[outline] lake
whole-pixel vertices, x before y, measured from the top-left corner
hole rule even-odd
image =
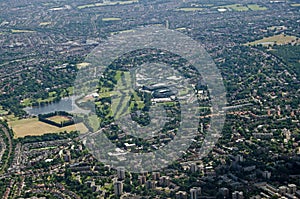
[[[76,98],[76,96],[71,96],[73,97],[62,98],[60,101],[51,103],[46,105],[40,106],[31,107],[27,107],[22,110],[24,110],[30,115],[34,115],[36,116],[40,114],[45,114],[57,111],[65,111],[71,113],[82,113],[86,114],[90,112],[89,110],[84,110],[78,107],[75,103],[73,105],[73,100],[77,99]]]

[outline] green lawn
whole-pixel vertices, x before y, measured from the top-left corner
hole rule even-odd
[[[66,131],[68,132],[78,130],[82,133],[86,133],[88,131],[84,124],[82,123],[74,125],[72,125],[61,128],[39,121],[38,122],[38,118],[32,118],[28,119],[24,119],[12,121],[8,122],[9,126],[13,129],[14,133],[14,135],[16,138],[20,137],[24,137],[28,135],[34,135],[34,136],[38,135],[42,135],[48,133],[57,133]]]
[[[8,111],[4,110],[2,106],[0,106],[0,115],[7,115],[8,113]]]
[[[246,6],[244,6],[240,4],[233,4],[229,5],[221,6],[218,8],[225,8],[229,10],[235,11],[239,11],[239,12],[243,11],[247,11],[250,9]]]
[[[113,18],[102,18],[102,21],[119,21],[122,19],[120,18],[115,18],[111,17]]]
[[[98,130],[100,125],[100,119],[95,115],[90,116],[88,118],[90,127],[92,127],[94,131]]]
[[[294,3],[296,4],[291,4],[292,7],[300,7],[300,3]]]
[[[103,3],[87,4],[76,7],[79,9],[82,9],[96,7],[108,6],[119,5],[124,5],[129,4],[136,3],[139,1],[137,0],[130,0],[126,1],[121,1],[107,2]]]
[[[203,9],[204,8],[194,7],[187,7],[183,8],[179,8],[175,10],[178,11],[183,11],[187,12],[202,11]]]
[[[33,33],[37,31],[28,30],[24,30],[12,29],[11,32],[14,33]]]
[[[47,119],[59,124],[62,122],[65,122],[70,120],[68,117],[64,116],[56,115],[57,116],[53,116],[48,118]]]
[[[273,44],[281,45],[285,45],[294,42],[298,43],[300,42],[295,40],[297,40],[297,37],[293,36],[286,35],[282,34],[277,34],[279,35],[270,36],[272,37],[267,37],[262,39],[247,43],[246,45],[250,45],[252,46],[259,45],[259,44],[268,46],[269,45],[275,45]]]
[[[42,22],[38,25],[43,26],[51,25],[53,23],[51,22]]]
[[[261,6],[257,4],[250,4],[246,6],[253,11],[262,11],[267,10],[267,8],[263,6]]]
[[[228,10],[241,12],[248,11],[262,11],[267,10],[267,7],[262,6],[257,4],[250,4],[246,5],[238,4],[229,4],[231,5],[227,5],[216,7],[220,9],[221,8],[228,9]]]

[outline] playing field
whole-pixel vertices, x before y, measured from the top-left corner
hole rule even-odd
[[[187,12],[202,11],[203,9],[204,8],[194,7],[188,7],[184,8],[180,8],[175,10],[178,11],[183,11]]]
[[[233,4],[231,5],[221,6],[218,8],[224,8],[235,11],[239,11],[239,12],[243,11],[247,11],[250,9],[246,6],[244,6],[240,4]]]
[[[2,106],[0,106],[0,115],[7,115],[8,113],[8,111],[4,110]]]
[[[65,116],[55,115],[57,116],[53,116],[48,118],[47,119],[59,124],[62,122],[65,122],[70,120],[71,119]]]
[[[246,6],[253,11],[260,11],[267,10],[267,8],[266,7],[255,4],[250,4]]]
[[[262,6],[257,4],[250,4],[246,5],[238,4],[229,4],[231,5],[227,5],[216,7],[219,9],[226,9],[232,11],[236,11],[240,12],[247,11],[262,11],[267,10],[267,7]]]
[[[90,65],[90,63],[84,62],[82,63],[80,63],[76,64],[77,68],[79,69],[84,68]]]
[[[38,25],[43,26],[51,25],[53,23],[51,22],[42,22]]]
[[[110,2],[101,3],[89,4],[83,5],[76,7],[79,9],[91,8],[96,7],[109,6],[120,5],[124,5],[129,4],[136,3],[139,1],[137,0],[130,0],[128,1],[118,1],[112,2],[108,1]]]
[[[261,45],[267,45],[265,46],[277,44],[278,45],[283,45],[291,43],[299,43],[299,41],[297,41],[297,37],[296,36],[292,36],[281,34],[277,35],[275,35],[270,37],[264,38],[260,40],[255,41],[247,43],[246,45],[252,45],[250,46]]]
[[[300,7],[300,3],[294,3],[296,4],[291,4],[292,7]]]
[[[120,18],[116,18],[112,17],[110,18],[102,18],[102,21],[119,21],[122,19]]]
[[[22,30],[12,29],[11,32],[14,33],[34,33],[37,31],[27,30]]]
[[[22,137],[24,137],[28,135],[42,135],[48,133],[57,133],[66,131],[68,132],[77,130],[81,132],[81,133],[85,133],[88,131],[84,124],[82,123],[76,125],[72,125],[65,127],[61,128],[39,121],[38,122],[38,118],[32,118],[30,119],[25,119],[14,121],[9,122],[9,126],[13,129],[15,138]]]

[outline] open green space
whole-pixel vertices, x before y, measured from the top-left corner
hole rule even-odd
[[[129,4],[136,3],[139,1],[137,0],[130,0],[128,1],[122,1],[106,2],[102,3],[88,4],[83,5],[76,7],[79,9],[91,8],[96,7],[107,6],[120,5],[124,5]]]
[[[82,123],[74,125],[72,125],[60,128],[49,124],[47,124],[38,120],[38,118],[32,118],[28,119],[24,119],[12,121],[8,122],[9,126],[13,129],[15,138],[22,137],[24,137],[28,135],[36,136],[37,135],[43,135],[49,133],[57,133],[66,131],[69,132],[78,130],[82,133],[86,133],[88,131],[84,124]]]
[[[3,115],[7,115],[9,113],[6,109],[5,111],[1,105],[0,107],[0,116]]]
[[[249,9],[248,7],[240,4],[232,4],[230,5],[220,6],[217,8],[223,8],[233,11],[240,11],[238,12],[244,11],[248,11]]]
[[[128,33],[133,32],[135,31],[131,29],[127,30],[125,30],[114,32],[109,33],[112,35],[114,35],[124,33]]]
[[[95,132],[98,128],[99,130],[100,123],[100,119],[95,115],[90,116],[88,118],[88,122],[90,126]]]
[[[48,98],[42,99],[43,98],[39,98],[35,100],[28,98],[23,99],[20,103],[21,105],[25,107],[29,107],[38,104],[45,104],[54,102],[59,97],[60,98],[66,97],[72,95],[74,91],[74,87],[69,87],[63,90],[62,91],[59,96],[57,94],[57,92],[53,91],[49,92],[48,94]]]
[[[248,11],[252,10],[250,11],[262,11],[267,10],[267,7],[262,6],[257,4],[250,4],[246,5],[238,4],[231,4],[229,5],[219,6],[216,8],[221,9],[225,9],[231,11],[236,11],[241,12]]]
[[[53,23],[51,22],[42,22],[38,25],[43,26],[51,25]]]
[[[12,29],[11,32],[14,33],[34,33],[37,31],[27,30],[22,30],[16,29]]]
[[[122,18],[112,17],[110,18],[102,18],[102,21],[120,21],[121,19]]]
[[[178,11],[183,11],[187,12],[202,11],[203,9],[204,8],[194,7],[186,7],[182,8],[179,8],[175,10]]]
[[[55,116],[54,116],[47,118],[47,119],[57,123],[65,122],[70,120],[71,119],[65,116],[57,115]]]
[[[275,36],[268,37],[258,40],[252,42],[248,42],[246,45],[254,46],[257,45],[263,45],[265,46],[277,44],[278,45],[284,45],[292,43],[299,43],[299,38],[298,40],[296,36],[291,36],[283,34],[279,34],[277,35],[273,35]]]
[[[76,64],[76,66],[79,70],[80,69],[84,68],[90,65],[90,63],[84,62]]]
[[[292,7],[300,7],[300,3],[294,3],[296,4],[291,4]]]
[[[250,4],[246,6],[253,11],[260,11],[267,10],[267,7],[262,6],[257,4]]]

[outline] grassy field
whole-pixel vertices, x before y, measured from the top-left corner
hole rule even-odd
[[[204,8],[194,7],[188,7],[184,8],[179,8],[175,10],[178,11],[183,11],[187,12],[202,11],[203,9]]]
[[[114,35],[123,33],[127,33],[134,32],[134,30],[130,29],[129,30],[125,30],[116,32],[111,32],[110,35]]]
[[[42,22],[38,25],[43,26],[51,25],[53,23],[51,22]]]
[[[46,99],[38,98],[36,101],[38,103],[50,103],[54,102],[57,98],[57,92],[53,91],[51,92],[49,92],[48,95],[49,97]],[[65,89],[60,93],[60,97],[66,97],[73,94],[74,90],[74,87],[69,87]],[[31,99],[29,98],[25,98],[20,102],[22,106],[27,107],[28,107],[32,106],[35,101]]]
[[[228,5],[217,7],[219,8],[223,8],[234,11],[239,11],[239,12],[243,11],[247,11],[250,9],[246,6],[244,6],[240,4],[230,4],[232,5]]]
[[[117,110],[119,103],[120,105],[121,99],[122,98],[118,97],[114,99],[112,99],[111,108],[111,114],[113,115],[117,113]]]
[[[276,44],[279,45],[283,45],[295,42],[297,38],[298,37],[292,36],[281,34],[273,36],[265,38],[264,38],[260,40],[255,41],[247,43],[246,45],[250,45],[252,46],[259,45],[259,44],[267,46],[268,45],[272,45]],[[298,44],[300,42],[298,41],[297,41]]]
[[[300,7],[300,3],[295,3],[297,4],[291,4],[292,7]]]
[[[65,122],[70,120],[71,119],[65,116],[61,116],[57,115],[55,116],[54,116],[47,118],[47,119],[57,123]]]
[[[263,6],[261,6],[257,4],[250,4],[246,6],[253,11],[260,11],[267,10],[267,8]]]
[[[66,8],[64,7],[57,7],[49,9],[51,11],[57,11],[64,10]]]
[[[179,31],[183,31],[188,29],[184,27],[180,27],[182,28],[176,28],[175,30]]]
[[[14,33],[34,33],[37,31],[27,30],[22,30],[12,29],[11,32]]]
[[[6,115],[1,118],[4,119],[8,121],[9,122],[13,121],[17,121],[19,119],[13,114],[8,114],[10,115]]]
[[[49,96],[49,98],[45,99],[40,98],[38,99],[37,100],[38,103],[44,103],[42,102],[46,103],[50,103],[54,101],[55,100],[55,96]],[[31,99],[27,98],[21,101],[21,105],[27,107],[32,106],[33,102]]]
[[[77,68],[79,69],[84,68],[90,65],[90,63],[84,62],[82,63],[76,64]]]
[[[88,118],[89,124],[93,129],[95,131],[99,129],[100,125],[100,119],[95,115],[90,116]]]
[[[119,21],[122,19],[120,18],[114,17],[116,18],[112,17],[110,18],[102,18],[102,21]]]
[[[256,4],[250,4],[246,5],[238,4],[230,4],[232,5],[227,5],[216,7],[219,9],[226,9],[232,11],[236,11],[240,12],[253,10],[251,11],[262,11],[267,10],[267,8],[263,6]]]
[[[8,113],[8,111],[4,110],[2,106],[0,106],[0,115],[7,115]]]
[[[66,127],[60,128],[54,126],[43,122],[38,121],[38,118],[32,118],[30,119],[24,119],[20,120],[12,121],[8,123],[11,128],[13,129],[15,138],[22,137],[24,137],[28,135],[42,135],[48,133],[57,133],[66,131],[68,132],[76,130],[78,130],[82,133],[86,133],[88,131],[84,124],[82,123],[75,125],[71,125]]]
[[[95,7],[108,6],[119,5],[117,4],[122,5],[130,4],[138,2],[138,0],[130,0],[126,1],[122,1],[108,2],[103,3],[87,4],[76,7],[79,9],[91,8]]]

